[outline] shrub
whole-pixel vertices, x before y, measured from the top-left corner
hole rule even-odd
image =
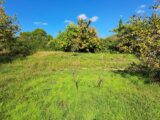
[[[121,50],[122,50],[125,52],[133,53],[134,54],[141,60],[143,65],[146,66],[149,71],[150,75],[151,74],[155,77],[159,75],[160,69],[160,16],[154,12],[150,17],[145,16],[134,16],[129,20],[127,24],[123,25],[123,28],[121,29],[117,28],[116,32],[117,32],[120,39],[121,39],[121,43],[119,45]],[[153,74],[155,70],[156,74],[157,75]],[[156,6],[153,7],[156,8]],[[153,78],[152,76],[151,78]]]
[[[53,39],[49,41],[47,45],[47,46],[49,50],[58,51],[63,51],[62,45],[61,44],[59,40],[60,39]]]
[[[26,56],[31,54],[32,52],[33,54],[33,50],[34,51],[32,47],[29,43],[30,42],[25,41],[21,41],[17,40],[14,44],[12,48],[12,52],[9,54],[12,56],[17,56],[26,57]]]
[[[43,29],[39,29],[39,28],[31,32],[21,32],[18,38],[19,41],[24,41],[24,43],[28,43],[31,49],[35,51],[38,50],[47,50],[49,49],[48,45],[49,43],[53,38],[52,36],[47,34]]]
[[[109,52],[107,51],[112,52],[119,52],[120,51],[118,46],[120,42],[120,41],[116,35],[113,35],[113,36],[103,39],[101,39],[101,51],[104,52]]]
[[[100,48],[100,41],[97,35],[97,33],[95,29],[91,27],[89,27],[91,23],[90,21],[82,20],[81,19],[78,21],[78,25],[76,25],[73,23],[67,26],[64,32],[60,32],[56,39],[56,43],[60,44],[57,46],[61,46],[61,49],[65,51],[83,52],[95,52],[99,50]]]
[[[11,49],[12,51],[13,43],[14,43],[16,39],[16,35],[19,30],[19,27],[16,21],[16,17],[12,17],[7,15],[3,6],[3,2],[0,2],[0,54],[2,54],[12,52]]]

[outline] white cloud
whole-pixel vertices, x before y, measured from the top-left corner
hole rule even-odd
[[[66,19],[64,22],[64,23],[69,24],[73,23],[73,21],[69,20]]]
[[[138,14],[144,14],[145,12],[145,10],[140,10],[142,9],[138,10],[135,12]]]
[[[146,6],[144,3],[143,5],[139,6],[139,9],[143,9],[147,7]]]
[[[94,16],[90,18],[85,15],[87,14],[80,14],[78,17],[78,19],[87,20],[92,20],[90,21],[95,22],[99,19],[98,16]]]
[[[43,25],[47,25],[49,24],[45,22],[43,23],[41,24]]]
[[[87,18],[88,17],[84,14],[80,14],[78,17],[78,19],[86,20]]]
[[[123,15],[120,15],[120,18],[123,18]]]
[[[144,14],[145,12],[146,5],[145,4],[141,4],[143,5],[140,5],[136,11],[137,14]]]
[[[47,26],[49,24],[46,22],[35,22],[32,24],[43,26]]]
[[[93,22],[95,22],[99,19],[98,16],[93,16],[93,17],[89,19]]]
[[[38,25],[42,22],[34,22],[35,25]]]

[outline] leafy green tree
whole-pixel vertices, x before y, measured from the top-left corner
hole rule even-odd
[[[31,43],[30,45],[28,41],[21,41],[17,40],[14,44],[14,46],[12,48],[12,52],[10,54],[11,56],[15,56],[26,57],[28,55],[29,55],[34,52],[34,50],[32,46],[31,47]]]
[[[43,49],[47,47],[48,46],[46,46],[49,41],[47,33],[42,29],[38,29],[40,28],[37,29],[32,32],[31,40],[32,39],[31,41],[35,48],[41,50],[39,49]]]
[[[62,47],[63,50],[66,51],[83,52],[95,52],[100,49],[100,41],[97,35],[97,30],[96,32],[95,28],[90,27],[91,21],[88,21],[80,19],[79,21],[78,19],[78,25],[77,25],[73,23],[67,26],[64,32],[59,33],[59,34],[56,39]]]
[[[0,4],[0,53],[9,53],[11,52],[13,47],[16,40],[16,35],[19,30],[19,27],[16,21],[16,17],[11,17],[6,14],[5,9],[3,6],[3,1],[1,1]]]
[[[123,29],[123,22],[122,17],[119,21],[119,30]]]
[[[80,42],[78,39],[79,29],[77,25],[76,27],[76,25],[72,23],[73,24],[68,25],[65,32],[62,33],[62,37],[63,35],[62,39],[64,39],[62,41],[63,49],[66,51],[78,51],[79,49],[79,48],[75,46],[79,46],[79,42]],[[59,37],[60,39],[60,36]]]
[[[121,40],[121,42],[119,45],[121,50],[125,51],[126,52],[134,53],[142,62],[145,67],[148,68],[149,74],[155,73],[155,71],[159,71],[155,76],[160,76],[160,17],[156,12],[153,12],[151,16],[149,17],[145,16],[134,16],[122,27],[124,28],[119,31],[119,27],[116,31]],[[156,6],[158,5],[156,5],[152,8],[156,9],[157,8]],[[160,77],[159,78],[155,77],[160,81]]]
[[[95,28],[90,27],[91,22],[90,20],[88,21],[81,19],[79,19],[78,24],[79,29],[80,33],[78,37],[79,38],[81,42],[80,45],[80,51],[83,52],[95,52],[100,49],[100,45],[101,43],[97,35],[97,32]]]
[[[119,37],[116,36],[118,35],[114,35],[106,38],[103,38],[101,41],[101,52],[119,52],[119,47],[118,46],[120,42]]]
[[[37,50],[44,50],[48,49],[48,45],[49,41],[50,41],[54,38],[52,36],[47,34],[43,29],[39,29],[39,28],[31,32],[21,32],[18,39],[20,41],[24,41],[24,42],[29,44],[34,51]]]

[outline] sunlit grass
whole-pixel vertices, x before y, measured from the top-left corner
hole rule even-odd
[[[111,54],[107,53],[95,54],[54,52],[39,52],[24,59],[17,59],[11,63],[1,64],[0,69],[0,119],[19,120],[94,120],[159,120],[160,116],[160,87],[156,84],[145,84],[145,80],[149,78],[134,74],[122,74],[116,71],[119,70],[123,70],[128,67],[130,63],[134,62],[138,63],[139,62],[133,55],[121,54]]]

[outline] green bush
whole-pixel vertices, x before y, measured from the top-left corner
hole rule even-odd
[[[9,54],[12,56],[16,56],[27,57],[25,56],[29,55],[34,52],[34,51],[30,43],[26,41],[21,41],[17,40],[14,44],[12,48],[12,52]]]
[[[47,45],[48,49],[54,51],[63,51],[65,49],[63,49],[61,44],[59,40],[60,39],[53,39],[49,41]]]
[[[5,11],[5,8],[3,6],[3,2],[4,1],[0,2],[0,54],[5,54],[5,53],[7,54],[11,52],[14,42],[16,39],[16,35],[19,30],[19,27],[16,20],[16,17],[12,17],[7,15]]]
[[[104,52],[119,52],[120,51],[118,46],[120,42],[119,38],[115,35],[113,35],[113,36],[105,38],[106,39],[101,39],[101,51]]]
[[[117,28],[116,32],[117,32],[119,37],[121,41],[119,45],[121,50],[125,52],[133,53],[134,54],[141,60],[143,65],[149,70],[149,75],[150,73],[152,77],[150,78],[154,78],[153,76],[159,76],[160,72],[160,16],[155,12],[149,17],[145,16],[134,16],[126,23],[128,24],[123,25],[123,28],[121,29]],[[156,9],[156,5],[152,8]],[[160,82],[160,78],[158,78],[159,80]],[[152,73],[157,73],[155,74]]]
[[[91,23],[90,21],[82,20],[81,19],[78,21],[78,25],[76,25],[73,23],[67,26],[65,30],[65,31],[59,33],[54,44],[55,45],[56,43],[56,46],[61,47],[60,49],[65,51],[82,52],[95,52],[99,50],[100,50],[100,43],[101,43],[97,35],[97,33],[95,29],[91,27],[89,27]]]
[[[53,38],[52,36],[47,34],[43,29],[39,29],[39,28],[31,32],[21,32],[18,38],[19,41],[23,41],[27,43],[28,43],[32,50],[36,51],[39,50],[48,50],[49,48],[48,43],[49,45],[49,43]]]

